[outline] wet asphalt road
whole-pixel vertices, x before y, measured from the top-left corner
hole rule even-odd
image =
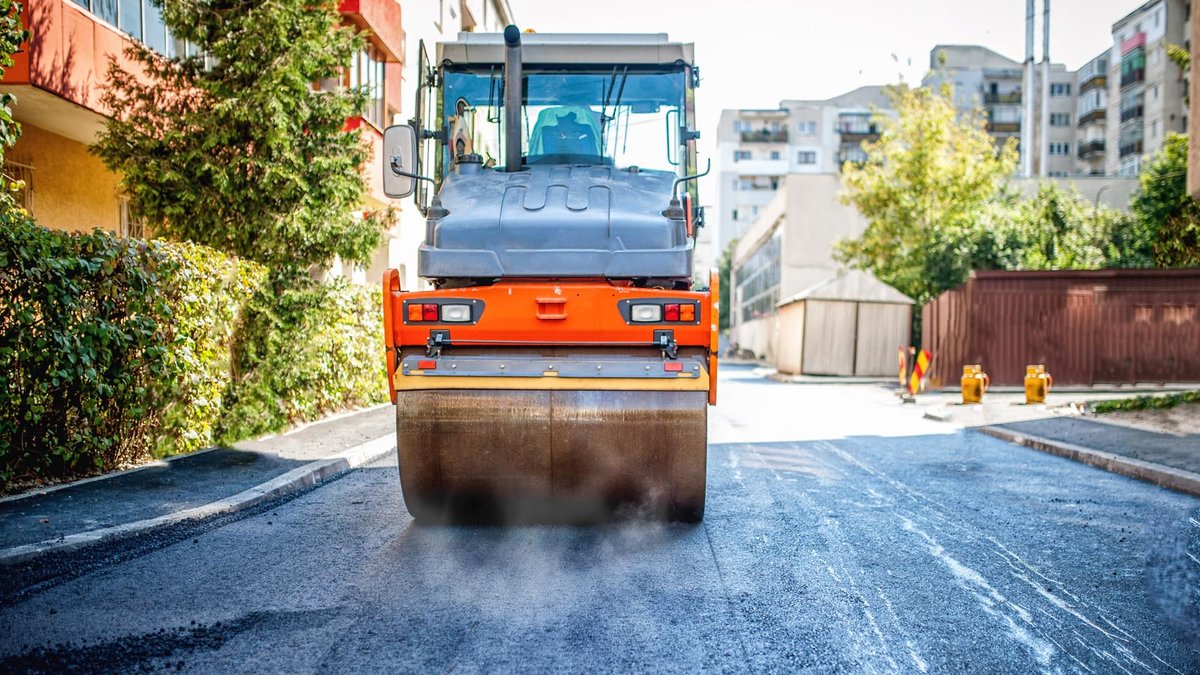
[[[719,408],[710,413],[709,497],[706,519],[697,527],[634,523],[590,528],[417,528],[404,512],[394,465],[382,462],[257,512],[62,563],[43,583],[0,600],[0,672],[34,669],[177,670],[198,672],[669,671],[1036,672],[1200,672],[1200,500],[926,420],[874,386],[772,384],[742,368],[725,367]]]

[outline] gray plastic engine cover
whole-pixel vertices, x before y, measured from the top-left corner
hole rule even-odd
[[[448,215],[428,218],[426,237],[418,252],[418,275],[427,278],[580,277],[690,279],[692,271],[692,241],[687,237],[685,221],[662,216],[670,201],[674,173],[648,170],[636,172],[606,166],[584,165],[533,166],[511,173],[460,163],[445,179],[438,196]]]

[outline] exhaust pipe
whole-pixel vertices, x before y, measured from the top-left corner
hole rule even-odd
[[[505,96],[504,100],[506,133],[505,137],[506,153],[506,161],[505,172],[516,172],[522,170],[522,137],[521,126],[522,82],[521,35],[517,26],[509,24],[504,30],[505,52],[504,84]]]

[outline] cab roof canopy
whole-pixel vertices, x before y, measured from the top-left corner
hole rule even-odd
[[[671,65],[681,61],[688,64],[694,64],[694,45],[690,43],[671,42],[666,33],[650,34],[597,34],[563,33],[555,34],[523,33],[521,37],[522,45],[522,62],[526,64]],[[504,64],[505,45],[502,33],[464,33],[459,33],[456,41],[438,43],[438,63],[465,64]]]

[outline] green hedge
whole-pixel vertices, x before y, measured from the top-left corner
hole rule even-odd
[[[321,283],[302,277],[276,275],[259,289],[246,308],[234,364],[235,379],[226,411],[218,431],[220,440],[224,442],[281,430],[295,423],[317,419],[330,412],[384,401],[387,397],[382,322],[378,291],[349,283],[340,277]]]
[[[1171,408],[1188,403],[1200,403],[1200,391],[1186,391],[1162,395],[1146,395],[1125,399],[1098,402],[1092,405],[1093,413],[1104,413],[1122,411]]]
[[[379,401],[386,397],[380,312],[374,292],[339,281],[318,283],[306,278],[269,277],[264,267],[198,245],[124,239],[104,233],[70,234],[41,228],[19,216],[8,215],[0,226],[0,377],[0,491],[9,481],[80,475],[272,431],[337,410]]]

